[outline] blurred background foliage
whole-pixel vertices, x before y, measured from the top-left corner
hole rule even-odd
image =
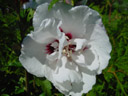
[[[23,39],[32,29],[33,31],[32,23],[32,19],[34,11],[35,10],[30,8],[26,9],[22,9],[22,5],[26,0],[13,0],[0,0],[0,96],[63,96],[62,94],[58,92],[50,82],[45,78],[38,78],[32,75],[27,73],[20,63],[18,59],[18,58],[20,54],[20,47]],[[76,6],[81,4],[85,4],[92,8],[92,9],[97,10],[100,14],[110,39],[112,46],[111,59],[109,64],[107,68],[103,71],[101,75],[97,75],[97,81],[96,85],[93,86],[93,89],[86,94],[83,94],[83,96],[128,96],[128,0],[88,0],[86,4],[86,0],[71,0],[73,6]],[[50,9],[57,2],[60,0],[52,0],[52,1],[49,7]]]

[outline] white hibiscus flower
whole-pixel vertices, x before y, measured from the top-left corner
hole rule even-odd
[[[68,5],[61,3],[57,3],[49,12],[48,9],[48,2],[37,7],[33,20],[34,32],[31,32],[24,40],[22,45],[21,54],[19,58],[20,61],[27,71],[32,74],[37,76],[38,77],[44,77],[44,76],[53,83],[56,88],[61,92],[66,95],[77,96],[81,96],[82,94],[83,93],[87,93],[90,89],[91,91],[92,87],[96,82],[96,76],[97,74],[101,74],[102,70],[107,67],[110,58],[111,46],[109,39],[107,35],[101,19],[98,13],[98,12],[95,11],[86,6],[81,6],[73,7],[73,8],[69,5]]]

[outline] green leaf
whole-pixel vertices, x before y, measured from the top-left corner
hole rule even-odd
[[[19,86],[15,86],[15,94],[19,94],[24,92],[24,89],[23,88],[19,88]]]
[[[49,5],[48,8],[49,11],[53,6],[53,5],[59,1],[60,0],[52,0]]]
[[[50,82],[48,80],[44,80],[43,82],[42,80],[41,86],[44,91],[45,92],[47,96],[51,96],[52,93],[51,92],[52,87]]]
[[[45,93],[43,93],[38,96],[45,96]]]
[[[30,9],[29,8],[29,12],[27,18],[27,20],[29,23],[32,18],[33,18],[34,10]]]
[[[1,94],[1,96],[10,96],[7,94]]]
[[[51,96],[52,95],[51,88],[52,90],[52,86],[50,82],[51,81],[45,80],[43,80],[36,78],[36,82],[37,86],[41,86],[41,87],[43,91],[46,95],[47,96]]]

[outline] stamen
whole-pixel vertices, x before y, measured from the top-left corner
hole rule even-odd
[[[75,50],[76,45],[71,45],[69,42],[69,45],[65,46],[62,52],[62,54],[66,55],[68,58],[71,58],[72,53],[76,51]]]
[[[69,40],[69,37],[67,36],[64,37],[68,40]]]
[[[64,54],[66,54],[66,50],[64,48],[62,52]]]

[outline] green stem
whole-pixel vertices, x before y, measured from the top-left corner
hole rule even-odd
[[[108,70],[108,72],[112,73],[115,77],[121,88],[121,89],[125,96],[128,96],[124,89],[122,84],[118,78],[118,77],[114,71],[111,71],[111,68],[114,66],[112,65]]]
[[[27,71],[25,69],[25,84],[27,96],[30,96],[29,87],[29,79],[28,76],[29,78],[28,74],[29,75]]]
[[[119,84],[121,88],[121,89],[125,96],[128,96],[123,87],[123,86],[117,76],[115,72],[113,72],[114,75],[117,80],[117,81]]]

